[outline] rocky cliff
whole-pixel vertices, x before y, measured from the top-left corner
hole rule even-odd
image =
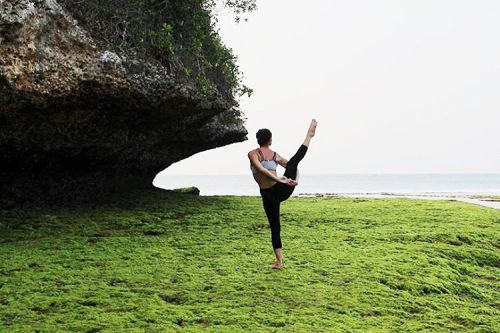
[[[2,201],[32,200],[35,196],[55,200],[75,196],[94,196],[114,190],[126,190],[131,187],[150,186],[156,174],[173,163],[186,158],[198,152],[245,140],[247,132],[243,125],[244,120],[232,95],[220,88],[209,93],[200,91],[196,84],[177,76],[170,67],[156,61],[148,61],[108,49],[93,32],[85,29],[70,13],[69,8],[54,0],[0,0],[0,153],[1,159],[0,186]]]

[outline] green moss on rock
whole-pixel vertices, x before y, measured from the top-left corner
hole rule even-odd
[[[200,190],[196,187],[192,186],[193,187],[188,187],[173,189],[172,191],[174,192],[188,194],[198,195],[200,194]]]

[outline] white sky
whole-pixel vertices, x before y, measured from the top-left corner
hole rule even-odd
[[[500,172],[500,0],[461,1],[457,0],[309,0],[258,0],[258,10],[248,15],[249,21],[235,24],[230,13],[222,13],[219,23],[223,39],[239,58],[238,62],[246,77],[246,83],[256,91],[251,98],[243,98],[240,103],[247,117],[248,141],[199,153],[168,168],[161,174],[250,174],[247,152],[257,147],[255,133],[260,128],[269,128],[273,134],[273,149],[288,159],[301,144],[311,117],[318,120],[317,133],[300,168],[304,174],[337,173],[423,173]]]

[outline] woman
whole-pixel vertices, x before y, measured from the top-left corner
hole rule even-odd
[[[276,262],[272,266],[273,269],[279,269],[283,267],[282,247],[280,233],[280,203],[286,200],[290,197],[298,183],[298,163],[302,160],[306,153],[311,139],[315,133],[317,121],[313,119],[308,130],[305,140],[296,153],[289,161],[270,149],[269,147],[272,143],[272,133],[267,129],[260,129],[256,135],[258,143],[260,147],[249,152],[250,165],[254,178],[259,186],[265,212],[269,222],[271,230],[271,239],[276,258]],[[276,171],[277,163],[286,169],[283,177],[278,177]]]

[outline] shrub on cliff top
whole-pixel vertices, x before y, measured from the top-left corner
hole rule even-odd
[[[236,96],[251,94],[251,90],[243,84],[241,71],[236,63],[236,58],[231,49],[224,45],[216,27],[218,9],[222,7],[232,8],[236,21],[240,21],[242,15],[256,9],[256,0],[84,0],[80,1],[60,0],[65,7],[103,48],[109,49],[123,55],[160,63],[168,69],[171,74],[179,79],[194,81],[202,93],[210,94],[217,90],[228,100],[235,101]]]

